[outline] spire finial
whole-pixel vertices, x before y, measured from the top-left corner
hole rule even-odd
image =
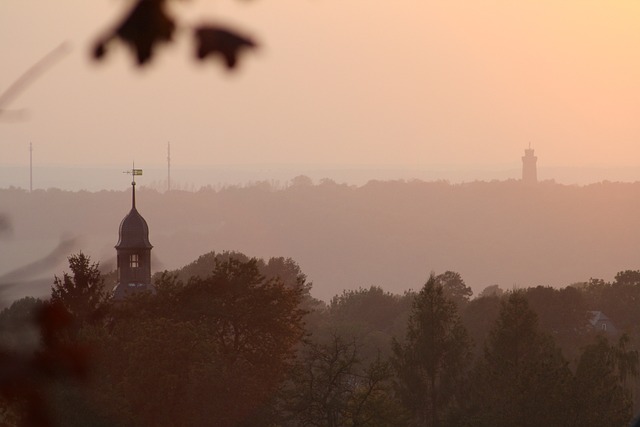
[[[132,169],[127,171],[122,172],[125,173],[132,175],[132,209],[135,209],[135,176],[140,175],[143,173],[142,169],[136,169],[135,167],[135,163],[132,164]]]

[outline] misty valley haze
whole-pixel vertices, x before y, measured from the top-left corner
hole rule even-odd
[[[578,186],[510,180],[461,184],[417,181],[372,181],[357,187],[298,175],[286,186],[268,182],[191,191],[139,189],[131,200],[131,191],[0,190],[3,269],[0,278],[2,301],[16,300],[0,311],[0,364],[7,373],[0,381],[0,419],[11,425],[41,426],[53,420],[64,426],[102,425],[260,427],[337,426],[513,427],[626,426],[639,407],[638,308],[640,270],[635,269],[640,184],[606,183]],[[130,278],[148,271],[148,255],[126,255],[133,241],[148,251],[152,242],[153,291],[112,292],[114,284],[133,286]],[[118,239],[118,272],[113,271],[116,235]],[[512,288],[504,283],[511,280],[523,281]]]
[[[333,1],[203,2],[187,6],[166,0],[79,2],[3,0],[0,6],[0,43],[3,47],[0,90],[0,425],[14,426],[419,427],[626,427],[640,408],[640,254],[639,82],[640,2],[526,1],[513,2]],[[59,42],[72,47],[54,66],[30,66]],[[133,193],[118,180],[122,159],[135,159]],[[172,60],[186,55],[205,64]],[[33,189],[27,163],[35,162]]]
[[[329,177],[336,182],[361,186],[372,180],[388,181],[397,180],[447,181],[455,184],[483,181],[518,179],[521,175],[520,150],[514,150],[514,156],[511,163],[491,165],[391,165],[379,164],[375,165],[297,164],[262,163],[228,165],[218,164],[186,167],[172,165],[172,188],[194,191],[217,182],[216,188],[228,186],[245,186],[249,183],[268,181],[280,186],[286,185],[293,176],[305,175],[318,182]],[[118,179],[124,167],[94,165],[70,166],[44,164],[38,152],[39,146],[34,144],[33,189],[59,188],[63,190],[80,191],[122,190],[128,183]],[[624,182],[640,181],[640,167],[586,167],[550,166],[546,156],[537,167],[540,180],[549,180],[568,185],[586,185],[601,181]],[[25,149],[24,164],[20,166],[2,165],[0,169],[0,187],[29,188],[29,176],[28,153]],[[161,191],[167,189],[167,165],[143,165],[145,176],[143,186]]]
[[[288,186],[275,186],[266,182],[217,189],[205,188],[197,192],[175,191],[164,193],[142,188],[138,197],[138,208],[149,223],[154,258],[153,271],[180,268],[206,252],[230,250],[265,258],[280,256],[295,259],[313,284],[312,295],[326,301],[343,290],[376,285],[398,293],[421,286],[429,272],[458,271],[476,294],[494,283],[506,289],[539,285],[564,286],[594,278],[612,279],[616,272],[639,267],[640,230],[636,223],[640,213],[640,183],[602,183],[583,186],[570,186],[547,182],[528,187],[515,180],[456,184],[416,181],[371,181],[361,186],[350,186],[326,180],[316,183],[299,176]],[[29,192],[16,189],[1,189],[0,204],[11,225],[11,233],[2,234],[0,276],[50,253],[62,239],[75,239],[75,249],[82,250],[108,267],[113,265],[118,226],[129,205],[130,191],[71,192],[52,189]],[[18,287],[11,290],[14,296],[47,294],[53,274],[65,264],[62,257],[59,264],[41,277],[39,289],[22,294]]]

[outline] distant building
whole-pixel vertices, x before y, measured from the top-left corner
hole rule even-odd
[[[591,311],[590,314],[591,314],[590,323],[593,328],[603,333],[613,335],[617,334],[617,329],[612,322],[603,312],[599,311]]]
[[[525,154],[522,158],[523,165],[522,170],[522,182],[529,184],[533,184],[537,183],[537,158],[534,154],[534,150],[529,146],[529,148],[525,149]]]
[[[132,208],[122,221],[119,228],[119,239],[115,248],[117,252],[117,278],[118,282],[113,291],[114,300],[120,300],[135,292],[146,291],[155,291],[151,282],[151,271],[150,254],[152,246],[149,240],[149,229],[146,221],[136,209],[135,186],[135,175],[140,175],[143,171],[133,169],[132,194]]]

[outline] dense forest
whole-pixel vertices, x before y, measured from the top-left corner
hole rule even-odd
[[[142,187],[138,194],[138,208],[149,224],[154,271],[177,268],[210,251],[236,250],[255,257],[285,256],[296,260],[313,283],[312,295],[325,301],[345,289],[379,286],[395,294],[417,288],[429,271],[458,271],[475,293],[495,283],[504,288],[542,286],[560,287],[594,278],[612,281],[617,271],[638,269],[640,256],[640,183],[601,183],[584,186],[568,186],[545,181],[531,187],[514,180],[458,184],[416,181],[373,181],[361,186],[351,186],[324,179],[316,183],[301,175],[284,186],[262,181],[244,186],[208,187],[192,192],[174,190],[162,193]],[[48,294],[51,275],[63,268],[67,254],[83,250],[107,270],[113,267],[118,226],[130,207],[131,188],[124,191],[78,192],[43,190],[0,189],[0,262],[0,284],[20,284],[5,291],[4,300]],[[21,267],[52,254],[47,264],[20,270]]]
[[[255,259],[238,252],[208,253],[180,269],[155,274],[156,293],[137,293],[118,303],[109,298],[114,274],[102,275],[98,264],[81,252],[68,257],[68,267],[50,280],[50,296],[45,300],[25,296],[0,312],[1,373],[0,386],[2,425],[127,426],[506,426],[626,426],[638,408],[638,347],[640,343],[640,271],[621,271],[609,282],[598,279],[557,289],[543,286],[505,290],[493,284],[476,295],[458,272],[450,271],[427,274],[414,290],[397,295],[376,286],[342,291],[326,303],[310,296],[312,287],[299,265],[290,258]]]

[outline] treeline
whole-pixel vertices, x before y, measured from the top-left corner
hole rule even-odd
[[[326,301],[341,290],[381,284],[390,292],[401,293],[421,284],[428,269],[459,271],[476,294],[488,285],[498,284],[504,288],[545,285],[558,287],[595,277],[611,280],[617,271],[640,268],[640,226],[640,183],[602,183],[585,186],[570,186],[546,182],[527,187],[516,181],[474,182],[454,185],[443,182],[403,181],[375,181],[356,187],[325,180],[315,183],[301,177],[285,188],[266,182],[239,187],[204,188],[197,192],[139,190],[136,207],[149,223],[154,270],[175,269],[212,250],[233,249],[259,258],[278,253],[295,259],[314,283],[313,295]],[[131,190],[98,192],[34,191],[4,189],[0,191],[0,214],[4,214],[4,232],[0,232],[1,249],[7,254],[0,258],[0,274],[33,261],[33,254],[46,255],[65,235],[78,238],[75,252],[81,248],[103,265],[114,258],[119,223],[131,207]],[[26,287],[21,285],[6,291],[15,293]],[[48,286],[42,286],[42,295],[48,294]],[[57,270],[65,267],[63,257]],[[47,281],[57,269],[46,274]]]
[[[82,253],[69,257],[69,272],[55,278],[48,302],[26,297],[0,312],[2,418],[2,425],[126,426],[560,426],[625,426],[631,421],[637,391],[640,312],[635,308],[640,297],[640,271],[621,271],[611,283],[596,279],[559,289],[544,287],[507,290],[492,285],[475,297],[459,273],[430,274],[419,291],[394,294],[375,287],[344,291],[327,303],[312,298],[306,276],[292,259],[275,258],[265,261],[236,253],[208,254],[179,270],[155,275],[156,294],[137,294],[117,304],[109,298],[111,276],[101,276],[98,266]],[[595,312],[606,313],[610,321],[607,331],[593,323]]]

